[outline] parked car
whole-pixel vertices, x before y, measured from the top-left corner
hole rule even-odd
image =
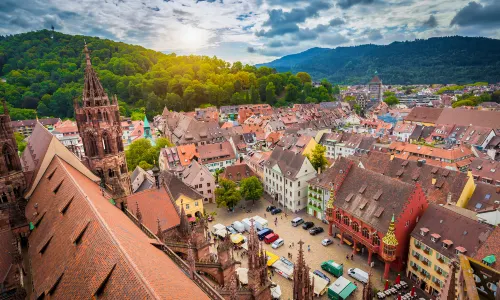
[[[310,228],[309,233],[312,235],[316,235],[323,232],[325,230],[321,227],[315,227],[311,229]]]
[[[211,222],[215,219],[211,216],[207,216],[209,217],[207,218],[208,222]]]
[[[314,227],[314,223],[309,221],[304,223],[303,222],[302,227],[305,231],[306,230],[311,228]]]
[[[279,235],[274,233],[271,233],[264,238],[264,242],[267,244],[270,244],[279,239]]]
[[[266,209],[267,212],[270,212],[276,208],[275,206],[268,206]]]
[[[357,280],[361,282],[366,284],[368,281],[368,273],[360,269],[356,268],[352,268],[348,269],[348,275]]]
[[[295,227],[299,226],[300,224],[304,223],[304,220],[302,218],[298,217],[294,218],[291,222],[292,226]]]
[[[323,239],[321,243],[323,246],[327,246],[331,244],[333,244],[333,240],[329,238],[324,238],[326,239]]]
[[[274,249],[276,249],[284,245],[284,240],[281,238],[278,239],[272,243],[271,247]]]
[[[281,213],[282,211],[282,209],[278,208],[276,208],[271,211],[271,215],[275,215]]]
[[[318,276],[323,279],[325,279],[329,284],[330,282],[330,278],[327,276],[322,272],[318,270],[316,270],[312,273]]]
[[[230,234],[235,234],[239,232],[236,230],[231,226],[227,226],[226,228]]]

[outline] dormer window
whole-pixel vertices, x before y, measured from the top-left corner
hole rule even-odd
[[[425,228],[421,228],[420,231],[421,236],[426,236],[426,235],[429,231],[429,229]]]
[[[453,244],[454,243],[450,240],[444,240],[443,243],[443,248],[447,249],[451,247]]]
[[[457,255],[460,254],[465,254],[467,250],[463,247],[459,246],[454,249],[457,251],[455,251]]]
[[[440,238],[442,236],[438,235],[440,234],[435,233],[431,234],[431,241],[436,243]]]

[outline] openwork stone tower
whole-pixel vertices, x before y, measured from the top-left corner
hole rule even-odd
[[[118,103],[116,96],[113,97],[111,103],[96,73],[92,67],[89,53],[86,43],[84,49],[86,60],[83,95],[82,99],[83,103],[81,107],[75,101],[75,115],[78,128],[83,143],[85,154],[83,161],[89,168],[93,172],[101,178],[101,183],[106,189],[110,190],[114,198],[117,199],[131,194],[131,184],[125,157],[124,149],[122,139],[122,131]],[[126,207],[126,203],[118,203],[122,209]]]

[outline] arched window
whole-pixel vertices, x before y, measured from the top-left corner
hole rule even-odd
[[[359,226],[357,222],[352,222],[351,226],[355,232],[359,232]]]
[[[384,254],[385,254],[389,256],[394,256],[395,254],[395,250],[397,249],[393,246],[391,246],[384,244],[383,250]]]
[[[369,239],[369,231],[368,229],[364,227],[363,229],[362,227],[362,236],[367,239]]]
[[[112,152],[111,145],[111,139],[108,133],[106,132],[104,132],[102,136],[103,147],[105,155],[106,154],[110,154]]]
[[[108,177],[111,178],[115,177],[115,173],[112,169],[108,169]]]
[[[372,243],[373,245],[380,246],[380,240],[379,236],[375,234],[374,236],[373,234]]]
[[[97,142],[93,134],[88,134],[87,139],[87,147],[88,153],[86,154],[90,157],[93,157],[98,155],[98,151]]]
[[[124,150],[123,148],[123,144],[122,137],[121,138],[120,134],[117,134],[116,140],[117,150],[120,152]]]
[[[0,200],[0,203],[7,203],[8,201],[7,195],[4,193],[6,192],[2,193]]]
[[[122,174],[126,174],[127,172],[125,165],[126,164],[122,164],[120,167],[120,173]]]
[[[99,110],[98,109],[97,118],[99,122],[103,121],[103,116],[101,111]]]
[[[338,210],[336,213],[336,219],[340,221],[341,221],[341,219],[342,217],[340,212]]]
[[[345,225],[349,225],[350,221],[348,217],[346,216],[343,217],[343,222]]]
[[[5,144],[2,150],[4,162],[5,162],[5,165],[8,172],[13,171],[16,169],[15,161],[14,152],[11,147],[7,144]]]

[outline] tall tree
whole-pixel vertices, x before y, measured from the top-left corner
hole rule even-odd
[[[325,155],[326,149],[326,147],[321,145],[322,144],[317,144],[310,155],[307,155],[307,156],[315,170],[322,169],[322,170],[326,168],[328,164],[328,160],[327,160]]]
[[[308,83],[312,82],[312,78],[311,77],[308,73],[304,72],[298,72],[296,76],[299,78],[302,84]]]
[[[270,81],[267,85],[266,90],[266,103],[271,104],[269,105],[274,105],[276,102],[275,87],[273,83],[271,82]]]
[[[240,192],[243,197],[247,200],[251,200],[254,202],[262,197],[263,192],[263,188],[262,184],[259,179],[255,176],[252,176],[241,180],[240,185]]]
[[[236,183],[230,180],[224,179],[219,179],[219,187],[215,191],[216,198],[216,202],[218,207],[226,207],[232,210],[238,203],[241,199],[241,195],[237,188]]]

